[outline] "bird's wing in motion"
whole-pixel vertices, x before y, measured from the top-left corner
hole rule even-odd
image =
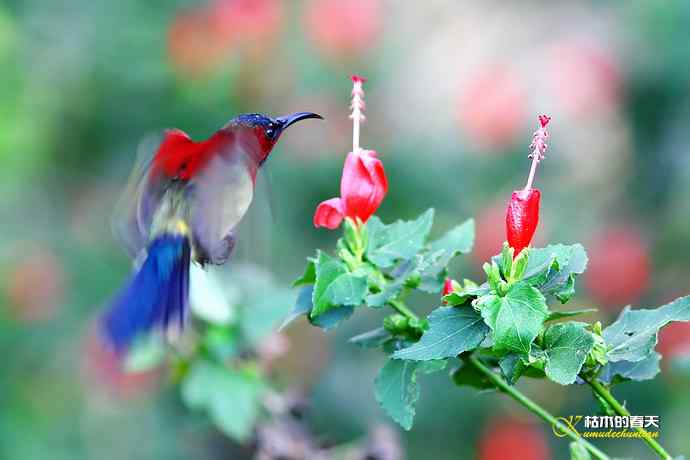
[[[212,156],[207,165],[199,171],[193,180],[190,193],[192,199],[191,208],[191,223],[193,235],[203,254],[203,258],[214,264],[223,264],[234,247],[234,236],[233,231],[245,214],[252,201],[254,193],[254,179],[257,166],[241,145],[234,140],[223,146],[221,150]]]
[[[183,132],[176,130],[168,130],[147,136],[139,145],[135,164],[126,187],[115,209],[112,221],[113,231],[132,258],[136,258],[149,242],[151,226],[154,215],[166,190],[171,183],[171,179],[162,174],[152,174],[154,159],[165,147],[177,146],[181,143],[194,144]]]

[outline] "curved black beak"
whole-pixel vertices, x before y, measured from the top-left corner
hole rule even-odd
[[[307,112],[299,112],[289,115],[283,116],[275,118],[275,121],[281,125],[281,130],[283,130],[295,123],[302,120],[309,119],[323,119],[323,117],[315,113]]]

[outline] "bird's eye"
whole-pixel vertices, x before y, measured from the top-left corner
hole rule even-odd
[[[272,128],[267,128],[265,132],[267,137],[272,140],[274,140],[273,139],[275,135],[275,130]]]

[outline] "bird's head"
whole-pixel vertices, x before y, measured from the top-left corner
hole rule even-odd
[[[309,112],[299,112],[288,115],[272,118],[262,114],[253,113],[240,115],[233,119],[226,127],[235,131],[240,130],[250,137],[246,140],[252,144],[260,151],[251,153],[256,154],[259,165],[265,161],[278,140],[285,129],[299,121],[312,118],[319,119],[323,119],[323,117],[317,114]]]

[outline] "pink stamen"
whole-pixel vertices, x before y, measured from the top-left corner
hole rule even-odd
[[[546,127],[552,118],[546,115],[539,115],[538,119],[541,126],[534,132],[532,141],[530,147],[531,152],[529,156],[532,160],[532,162],[529,176],[524,190],[528,190],[532,188],[532,186],[538,163],[545,158],[545,154],[548,148],[548,144],[546,142],[549,137],[549,134]]]
[[[353,121],[353,152],[355,153],[359,152],[360,148],[359,137],[360,139],[360,124],[364,122],[365,120],[364,112],[365,108],[363,84],[367,79],[361,76],[354,75],[350,77],[353,82],[353,88],[351,93],[352,97],[350,107],[352,111],[350,117]]]

